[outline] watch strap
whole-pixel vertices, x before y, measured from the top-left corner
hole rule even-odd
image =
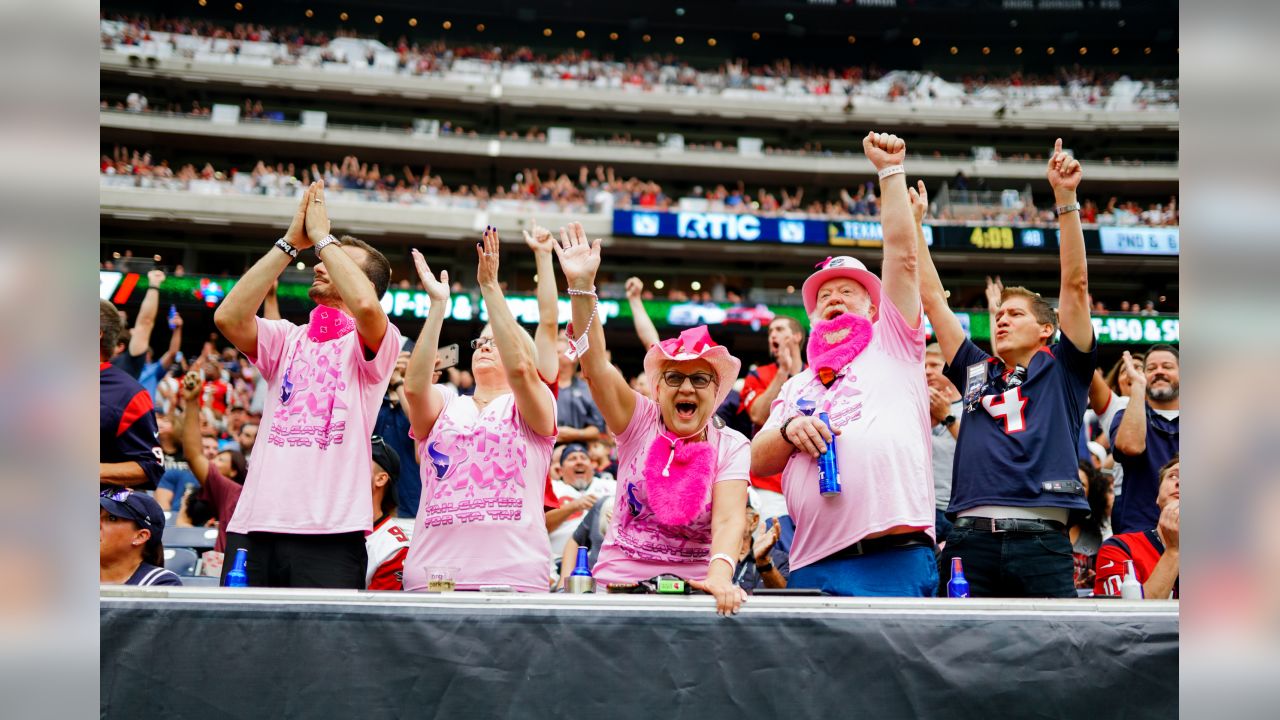
[[[339,240],[331,234],[327,235],[315,244],[315,251],[317,255],[325,248],[332,244],[340,244]]]

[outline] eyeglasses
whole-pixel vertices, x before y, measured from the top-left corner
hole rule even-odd
[[[385,440],[380,436],[375,434],[371,436],[371,444],[376,445],[380,445],[384,447],[384,448],[388,447]]]
[[[477,350],[483,347],[489,346],[493,344],[494,340],[492,337],[481,337],[472,340],[470,344],[473,350]]]
[[[702,372],[695,373],[687,375],[676,371],[668,371],[663,373],[662,378],[665,384],[674,388],[681,388],[687,378],[694,389],[703,389],[713,382],[714,378],[711,374]]]

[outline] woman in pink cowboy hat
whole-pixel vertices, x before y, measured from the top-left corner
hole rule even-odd
[[[596,313],[595,276],[600,264],[600,240],[589,244],[580,223],[573,223],[561,233],[561,245],[556,249],[572,300],[573,318],[569,333],[573,352],[580,356],[582,370],[592,394],[619,446],[618,506],[594,568],[597,584],[637,582],[668,572],[686,578],[692,587],[716,596],[718,614],[736,613],[747,596],[733,581],[737,553],[744,532],[751,445],[742,433],[713,424],[714,411],[723,403],[739,373],[740,361],[710,339],[705,326],[691,329],[649,348],[643,364],[652,389],[652,398],[634,392],[620,372],[606,360],[604,335]]]

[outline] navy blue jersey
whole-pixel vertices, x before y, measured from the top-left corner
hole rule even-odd
[[[137,462],[145,472],[147,480],[139,489],[153,489],[164,472],[163,455],[157,440],[157,425],[150,393],[124,371],[107,363],[100,363],[100,462],[106,463]]]
[[[1081,352],[1063,335],[1059,343],[1036,352],[1026,369],[1008,373],[1003,363],[966,339],[943,373],[963,392],[964,411],[954,456],[952,493],[946,516],[953,519],[959,511],[985,505],[1024,507],[1062,507],[1073,511],[1072,516],[1087,514],[1089,507],[1078,474],[1077,447],[1088,399],[1088,390],[1096,365],[1096,342],[1089,352]]]
[[[128,585],[149,586],[182,586],[181,578],[171,571],[143,562],[124,584]]]

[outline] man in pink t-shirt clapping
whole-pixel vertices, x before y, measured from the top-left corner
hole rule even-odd
[[[322,183],[313,183],[305,192],[287,233],[233,287],[215,313],[216,326],[259,370],[269,387],[251,468],[227,532],[248,534],[248,575],[250,586],[364,589],[367,556],[364,537],[371,529],[372,501],[370,492],[372,428],[396,362],[401,338],[378,301],[390,283],[390,265],[382,254],[364,242],[346,235],[340,240],[330,234]],[[307,324],[299,326],[285,320],[265,320],[254,316],[278,275],[296,259],[298,251],[313,247],[320,260],[309,295],[316,305]]]
[[[904,173],[905,143],[894,135],[871,133],[863,141],[865,153],[879,172],[884,239],[883,282],[852,257],[829,258],[803,285],[802,294],[812,329],[808,345],[809,367],[788,380],[771,406],[769,418],[752,442],[752,473],[760,477],[782,472],[783,493],[796,530],[791,550],[789,588],[817,588],[835,595],[932,597],[938,585],[933,536],[934,512],[928,393],[924,378],[924,336],[918,280],[916,230]],[[819,489],[819,456],[834,444],[842,490],[825,496]],[[818,416],[828,414],[832,431]]]

